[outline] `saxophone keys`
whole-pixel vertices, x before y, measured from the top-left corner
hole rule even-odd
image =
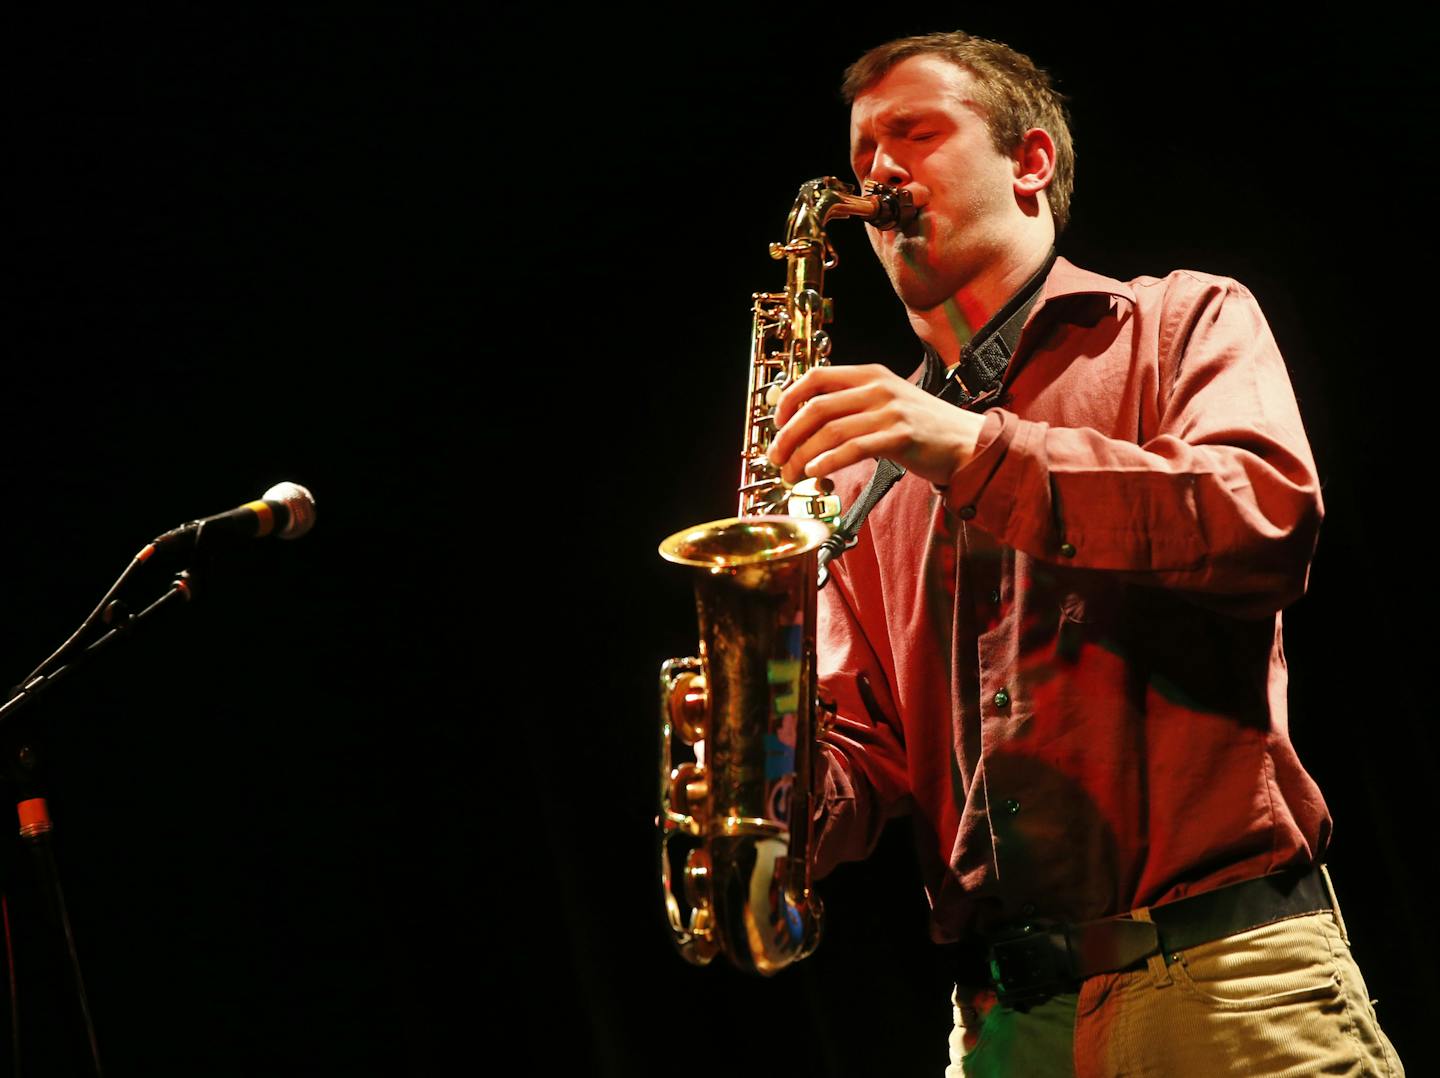
[[[709,823],[706,809],[709,787],[707,772],[699,764],[686,762],[677,766],[670,775],[669,811],[678,818],[677,829],[696,836],[704,835]]]
[[[708,941],[713,933],[710,858],[704,847],[695,847],[687,856],[684,868],[682,885],[684,896],[692,909],[689,930],[692,935]]]
[[[705,738],[709,707],[709,699],[706,678],[702,672],[683,672],[676,677],[669,691],[668,708],[672,723],[686,743],[692,745]]]

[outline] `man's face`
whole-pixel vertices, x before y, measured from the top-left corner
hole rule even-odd
[[[866,229],[872,244],[904,305],[914,311],[927,311],[943,303],[975,279],[1012,241],[1016,209],[1013,187],[1016,163],[996,150],[975,95],[975,80],[969,72],[935,55],[919,55],[902,61],[853,101],[850,134],[852,167],[859,181],[872,180],[909,190],[920,212],[915,223],[903,231]]]

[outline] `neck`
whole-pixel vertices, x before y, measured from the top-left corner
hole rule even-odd
[[[1043,265],[1052,248],[1048,241],[1041,245],[1014,250],[1009,257],[978,275],[941,304],[926,310],[907,310],[912,329],[920,339],[932,347],[948,368],[959,362],[961,348]]]

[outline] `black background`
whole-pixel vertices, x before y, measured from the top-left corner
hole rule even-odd
[[[113,1074],[726,1073],[747,1064],[829,1075],[940,1073],[949,1021],[944,972],[925,942],[925,908],[903,823],[874,856],[826,881],[830,934],[815,957],[770,982],[686,967],[668,950],[653,875],[656,665],[695,646],[687,579],[653,554],[668,532],[730,512],[751,292],[778,284],[767,254],[800,181],[846,170],[846,111],[835,92],[843,66],[881,39],[954,25],[948,7],[885,16],[706,9],[702,19],[614,10],[586,19],[350,7],[261,14],[186,12],[31,17],[16,29],[11,350],[5,380],[5,676],[18,679],[74,627],[146,537],[292,478],[315,490],[320,522],[299,544],[257,543],[199,571],[196,603],[168,615],[36,707],[24,735],[45,761],[60,861],[103,1048]],[[1307,597],[1286,614],[1294,739],[1337,818],[1331,862],[1370,993],[1412,1073],[1425,1073],[1437,940],[1420,885],[1432,853],[1426,808],[1438,777],[1426,683],[1432,664],[1429,480],[1432,339],[1425,273],[1435,193],[1427,123],[1435,87],[1415,28],[1318,19],[1267,26],[1235,12],[1186,24],[976,7],[964,28],[1010,42],[1053,71],[1072,103],[1079,166],[1073,223],[1060,252],[1120,279],[1181,266],[1236,276],[1258,295],[1287,357],[1325,483],[1327,518]],[[840,229],[834,334],[840,359],[913,367],[915,343],[859,229]],[[28,862],[6,854],[27,1050],[38,1067],[63,1074],[65,1022],[41,1005],[62,997]],[[178,565],[149,565],[134,595],[157,595]]]

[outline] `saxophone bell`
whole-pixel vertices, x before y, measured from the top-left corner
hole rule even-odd
[[[676,533],[660,545],[662,557],[693,569],[700,634],[699,657],[666,661],[661,670],[660,871],[663,897],[676,947],[686,960],[704,965],[720,952],[741,970],[770,975],[810,953],[819,940],[823,910],[810,879],[811,786],[816,768],[818,725],[822,720],[815,693],[815,601],[818,551],[831,532],[822,521],[777,517],[724,519]],[[703,740],[705,756],[676,763],[671,759],[675,740],[693,747]]]

